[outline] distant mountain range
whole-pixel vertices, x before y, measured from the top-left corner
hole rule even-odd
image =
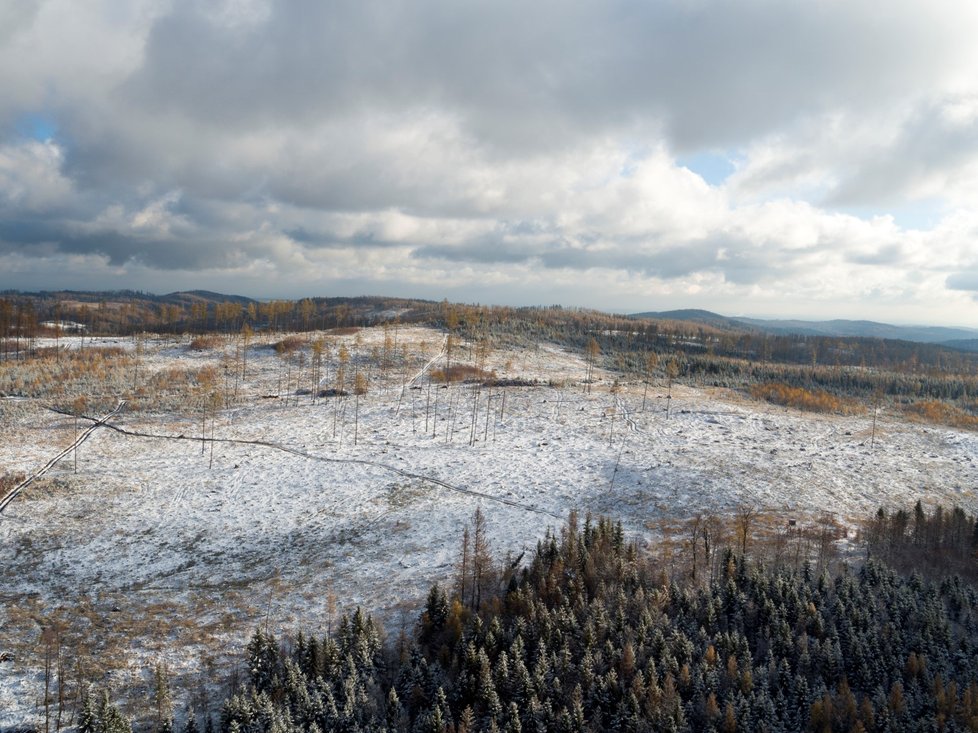
[[[141,301],[157,303],[179,304],[183,305],[195,302],[219,303],[233,302],[245,305],[258,300],[244,296],[223,294],[204,290],[182,291],[161,295],[142,291],[128,290],[102,291],[85,291],[65,290],[28,292],[30,291],[5,290],[0,292],[0,297],[11,296],[22,296],[44,301],[56,300],[98,303],[99,301],[116,302],[137,302]]]
[[[810,336],[881,338],[935,344],[967,351],[978,351],[978,329],[955,328],[930,326],[901,326],[870,321],[837,319],[825,321],[762,319],[725,316],[701,309],[684,309],[633,314],[634,318],[695,322],[726,330],[752,331],[780,335],[794,334]]]
[[[678,321],[699,324],[724,331],[827,337],[888,339],[931,344],[968,352],[978,352],[978,329],[931,326],[901,326],[865,320],[838,319],[822,321],[787,319],[763,319],[726,316],[702,309],[679,309],[664,311],[635,313],[630,318]],[[173,304],[185,307],[198,303],[214,304],[232,302],[245,306],[262,301],[244,296],[225,294],[202,290],[176,292],[160,295],[134,290],[100,291],[55,291],[25,292],[5,290],[0,292],[0,298],[25,297],[50,307],[52,303],[97,304],[101,302]],[[364,322],[373,322],[384,317],[392,308],[401,312],[414,308],[434,306],[434,302],[412,299],[362,296],[351,297],[314,298],[315,301],[348,308],[347,318],[355,317]]]

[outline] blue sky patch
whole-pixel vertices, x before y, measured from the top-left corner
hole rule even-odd
[[[53,118],[47,115],[41,114],[26,114],[18,122],[16,126],[17,131],[21,136],[28,137],[43,142],[56,137],[57,131],[57,125]]]
[[[911,201],[897,207],[885,210],[867,206],[845,207],[840,207],[834,210],[866,220],[879,216],[891,216],[897,226],[904,230],[910,230],[929,231],[936,227],[944,217],[946,206],[940,199],[925,199],[918,201]]]
[[[737,169],[731,156],[722,153],[705,151],[688,156],[682,156],[677,159],[677,164],[686,168],[698,175],[711,185],[719,186]]]

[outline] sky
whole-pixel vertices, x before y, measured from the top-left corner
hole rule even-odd
[[[978,9],[974,0],[501,0],[228,0],[205,3],[180,0],[0,0],[0,289],[137,289],[160,293],[196,288],[267,298],[373,294],[500,304],[559,304],[625,312],[700,307],[731,315],[846,318],[978,327]]]

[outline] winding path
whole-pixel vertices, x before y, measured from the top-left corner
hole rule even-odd
[[[361,465],[379,468],[404,477],[427,482],[451,491],[562,520],[563,516],[550,511],[482,492],[457,486],[435,477],[405,470],[383,462],[362,458],[331,458],[317,455],[270,441],[227,438],[204,438],[189,436],[148,433],[128,430],[105,422],[116,411],[98,420],[86,416],[82,418],[95,421],[88,431],[100,426],[104,426],[121,434],[131,437],[171,440],[176,440],[258,446],[286,452],[306,459],[324,463]],[[54,408],[48,408],[61,414],[68,414]],[[62,456],[66,454],[72,449],[68,448]]]
[[[15,487],[5,496],[0,501],[0,514],[20,492],[45,474],[61,460],[89,438],[95,430],[102,426],[113,427],[106,422],[118,414],[127,402],[121,399],[115,409],[100,418],[93,418],[85,416],[79,416],[92,421],[91,425],[77,437],[75,441],[36,472]],[[54,410],[60,414],[71,414],[58,410]]]

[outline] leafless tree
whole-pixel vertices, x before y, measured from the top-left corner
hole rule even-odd
[[[658,355],[654,352],[650,352],[645,355],[644,362],[644,385],[642,407],[642,411],[644,412],[646,408],[647,394],[651,376],[658,364]]]
[[[667,405],[667,419],[669,418],[671,413],[672,391],[672,387],[675,380],[678,376],[680,372],[678,360],[674,357],[666,363],[666,372],[668,380]]]
[[[737,509],[736,521],[738,538],[740,545],[742,556],[746,556],[746,552],[752,525],[757,515],[757,508],[750,504],[741,504]]]
[[[590,337],[585,347],[586,365],[585,390],[587,394],[591,394],[591,384],[593,380],[593,376],[595,364],[600,353],[600,347],[594,338]]]
[[[72,402],[72,413],[74,417],[74,429],[75,437],[73,453],[74,465],[74,472],[77,473],[78,461],[77,448],[78,450],[78,420],[83,414],[87,405],[87,399],[83,396],[79,396]]]
[[[368,383],[366,377],[357,370],[355,377],[354,391],[355,397],[355,421],[354,446],[358,444],[358,419],[360,398],[367,393],[368,387]]]

